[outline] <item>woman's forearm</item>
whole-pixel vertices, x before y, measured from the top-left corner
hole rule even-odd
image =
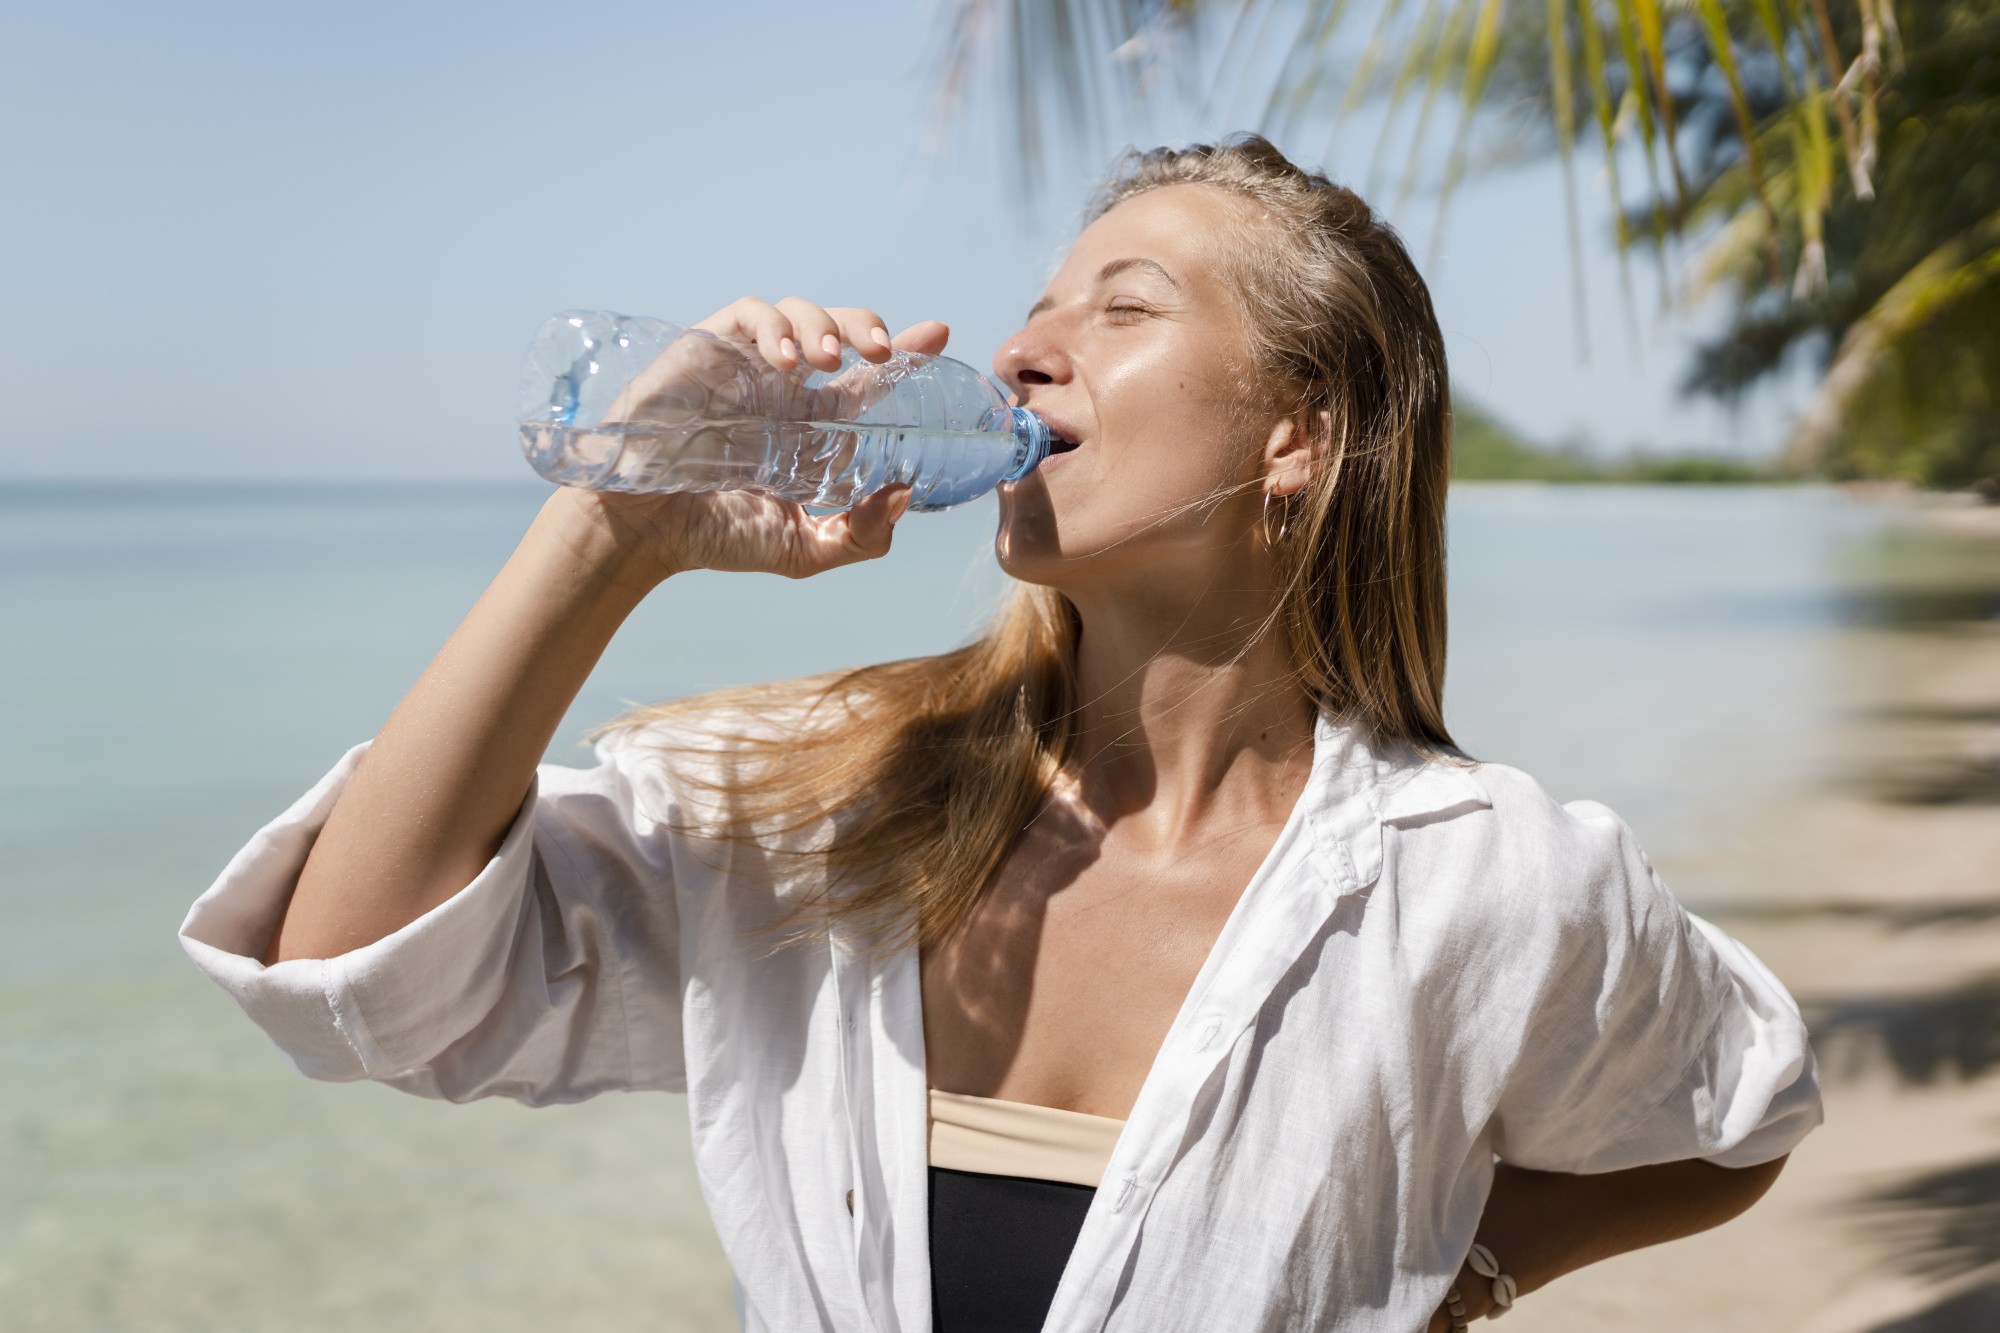
[[[1576,1269],[1629,1251],[1691,1235],[1730,1220],[1754,1204],[1778,1177],[1784,1158],[1752,1167],[1732,1170],[1694,1159],[1590,1176],[1536,1171],[1500,1163],[1477,1234],[1524,1295]],[[1461,1269],[1459,1288],[1471,1317],[1478,1318],[1493,1309],[1489,1282],[1467,1266]],[[1432,1329],[1448,1328],[1446,1321],[1433,1319]]]
[[[1477,1236],[1500,1257],[1525,1293],[1579,1268],[1632,1250],[1684,1237],[1722,1224],[1749,1208],[1769,1187],[1782,1168],[1783,1158],[1755,1167],[1729,1170],[1698,1159],[1593,1175],[1573,1175],[1536,1171],[1501,1164]]]
[[[542,511],[504,567],[391,716],[343,791],[312,851],[264,961],[333,956],[391,934],[464,887],[493,855],[526,794],[546,746],[613,634],[658,578],[638,575],[622,551],[576,518],[573,499],[561,492]]]

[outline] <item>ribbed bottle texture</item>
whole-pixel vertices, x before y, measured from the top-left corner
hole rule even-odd
[[[522,378],[521,445],[535,469],[552,482],[591,489],[646,492],[756,489],[819,508],[839,510],[890,484],[909,484],[912,510],[939,510],[969,501],[1032,470],[1048,453],[1049,432],[1037,416],[1009,405],[1004,390],[973,368],[947,358],[899,352],[876,366],[849,349],[837,371],[780,371],[751,346],[656,319],[573,310],[547,320],[528,349]]]

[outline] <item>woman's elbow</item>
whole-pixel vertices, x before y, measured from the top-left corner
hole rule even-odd
[[[1712,1225],[1718,1225],[1744,1213],[1767,1193],[1778,1178],[1788,1158],[1787,1154],[1766,1162],[1742,1167],[1726,1167],[1705,1161],[1700,1164],[1713,1174],[1717,1187],[1714,1192],[1717,1215]]]

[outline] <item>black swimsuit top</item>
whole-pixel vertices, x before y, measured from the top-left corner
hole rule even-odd
[[[933,1091],[930,1095],[929,1229],[935,1333],[1033,1333],[1041,1328],[1123,1121],[1044,1107]]]

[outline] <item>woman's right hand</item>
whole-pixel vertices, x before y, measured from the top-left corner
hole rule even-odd
[[[844,513],[814,517],[796,503],[752,491],[633,494],[560,488],[543,513],[592,564],[606,562],[648,587],[678,572],[695,569],[770,572],[797,579],[887,553],[896,521],[908,507],[908,488],[892,487],[869,496]],[[736,357],[735,343],[781,372],[837,369],[845,344],[874,364],[887,360],[894,349],[937,355],[944,348],[949,330],[938,321],[924,321],[891,338],[877,313],[858,307],[825,308],[796,297],[772,304],[746,296],[694,326],[730,342],[691,349],[695,355]],[[626,419],[654,414],[688,379],[728,370],[689,363],[690,351],[677,344],[629,386],[607,416]]]

